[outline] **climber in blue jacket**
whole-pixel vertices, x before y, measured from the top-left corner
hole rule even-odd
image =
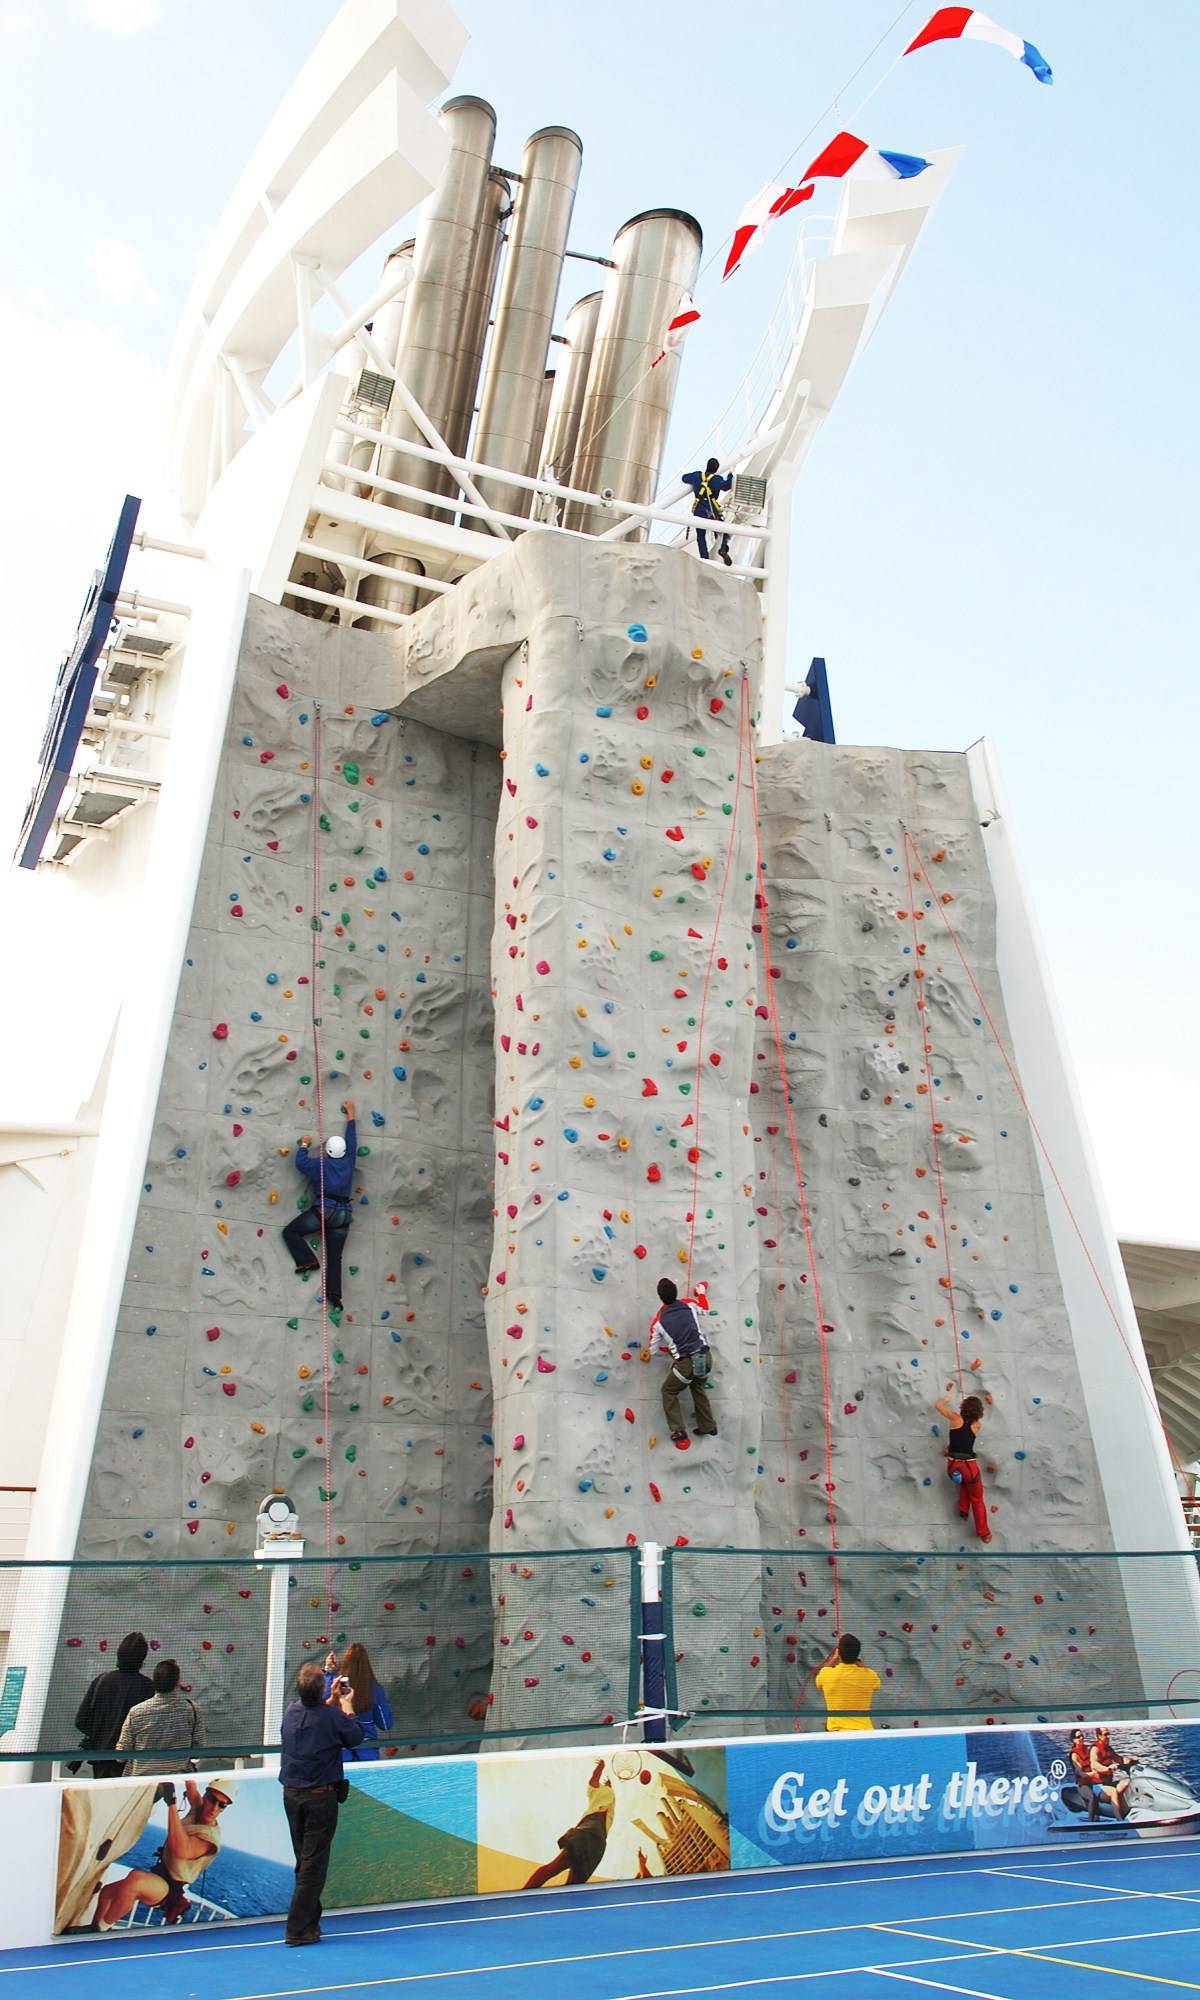
[[[315,1156],[309,1151],[311,1141],[306,1134],[295,1154],[296,1167],[315,1190],[314,1199],[283,1228],[283,1236],[299,1274],[320,1270],[319,1258],[314,1255],[312,1239],[324,1237],[326,1262],[325,1295],[329,1308],[339,1310],[342,1306],[342,1255],[351,1223],[357,1144],[354,1104],[348,1100],[344,1106],[347,1116],[344,1137],[332,1134]]]
[[[693,491],[695,499],[692,511],[694,517],[719,523],[723,519],[719,495],[733,487],[733,476],[719,473],[719,460],[710,457],[703,471],[693,471],[682,475],[682,483]],[[713,539],[719,541],[718,552],[726,566],[732,566],[728,533]],[[698,527],[696,532],[699,555],[704,561],[709,559],[707,532]]]

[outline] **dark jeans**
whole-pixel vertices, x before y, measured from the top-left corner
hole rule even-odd
[[[318,1930],[322,1911],[321,1894],[326,1880],[330,1853],[338,1818],[338,1801],[333,1788],[317,1792],[284,1787],[284,1802],[295,1858],[295,1886],[286,1920],[286,1935],[297,1938]]]
[[[340,1299],[342,1295],[342,1256],[350,1225],[350,1207],[340,1204],[326,1210],[324,1228],[326,1264],[324,1286],[327,1297]],[[321,1212],[314,1204],[293,1218],[283,1229],[283,1236],[297,1269],[312,1265],[314,1253],[309,1239],[321,1239]]]

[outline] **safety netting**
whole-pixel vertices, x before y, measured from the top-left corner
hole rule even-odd
[[[1193,1553],[936,1552],[726,1550],[688,1546],[664,1551],[668,1706],[685,1714],[689,1734],[822,1729],[827,1710],[814,1678],[842,1632],[860,1638],[863,1661],[881,1677],[871,1710],[877,1727],[1072,1719],[1121,1714],[1200,1715],[1200,1555]]]
[[[508,1745],[496,1694],[510,1650],[519,1662],[523,1687],[537,1685],[536,1720],[511,1733],[522,1743],[592,1734],[629,1714],[638,1689],[639,1551],[626,1547],[502,1556],[483,1553],[318,1557],[286,1562],[285,1596],[272,1633],[271,1597],[276,1563],[209,1560],[0,1564],[0,1642],[6,1652],[0,1692],[0,1759],[78,1759],[82,1746],[74,1718],[93,1677],[114,1670],[122,1637],[140,1631],[149,1643],[143,1674],[170,1657],[181,1666],[180,1684],[203,1715],[206,1758],[256,1755],[278,1744],[279,1719],[301,1663],[341,1654],[353,1640],[365,1646],[395,1716],[385,1743],[398,1754],[440,1754]]]

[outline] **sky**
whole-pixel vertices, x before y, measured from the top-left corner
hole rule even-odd
[[[964,161],[807,465],[798,499],[790,636],[796,678],[814,653],[826,656],[840,741],[960,749],[984,734],[996,745],[1113,1219],[1124,1235],[1200,1242],[1196,1153],[1200,1097],[1190,1005],[1200,985],[1196,875],[1197,638],[1196,79],[1200,72],[1200,3],[1170,0],[1134,12],[1113,0],[1000,0],[1003,23],[1038,45],[1056,73],[1050,89],[995,48],[947,43],[888,67],[932,9],[925,0],[746,0],[562,6],[561,0],[457,0],[471,39],[452,86],[497,106],[497,161],[516,168],[525,134],[548,122],[575,126],[585,144],[572,247],[604,254],[622,221],[652,205],[690,209],[706,231],[700,325],[688,341],[669,451],[671,467],[691,464],[750,361],[786,273],[790,223],[724,288],[714,256],[750,193],[845,126],[894,151],[966,145]],[[8,752],[0,778],[6,848],[15,840],[58,661],[126,490],[155,497],[147,525],[168,523],[160,460],[162,376],[198,255],[261,128],[337,7],[328,0],[0,0],[0,451],[0,577],[4,581]],[[35,927],[87,921],[45,876],[0,884],[9,998],[30,979],[69,1043],[81,1002],[26,944]],[[571,265],[559,312],[594,283],[586,266]],[[346,280],[352,298],[374,289],[376,255]]]

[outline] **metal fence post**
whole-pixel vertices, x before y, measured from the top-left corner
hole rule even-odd
[[[656,1542],[646,1541],[641,1547],[641,1644],[643,1705],[650,1715],[643,1725],[643,1740],[650,1742],[666,1741],[667,1734],[665,1707],[664,1636],[661,1587],[662,1549]]]
[[[258,1515],[255,1560],[271,1567],[265,1674],[262,1742],[265,1746],[278,1741],[286,1687],[288,1599],[291,1576],[290,1559],[301,1559],[304,1551],[296,1512],[285,1495],[267,1494]],[[263,1769],[279,1768],[279,1752],[263,1755]]]

